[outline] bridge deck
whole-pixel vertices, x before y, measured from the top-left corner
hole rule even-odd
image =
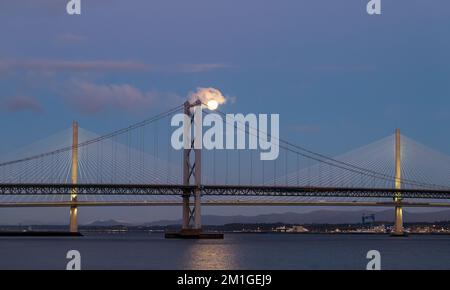
[[[412,203],[404,202],[400,203],[388,202],[334,202],[289,201],[285,202],[269,201],[217,201],[208,201],[206,202],[202,202],[202,206],[341,206],[378,207],[392,207],[396,206],[409,207],[450,207],[450,202],[437,203]],[[173,201],[91,201],[73,202],[67,201],[69,202],[0,202],[0,208],[42,207],[69,207],[73,206],[82,207],[97,207],[102,206],[106,207],[121,206],[181,206],[183,202]]]
[[[257,186],[235,185],[204,185],[200,187],[203,195],[220,196],[273,196],[326,197],[344,197],[367,198],[392,198],[398,193],[405,199],[411,198],[416,199],[450,199],[450,189],[408,189],[380,188],[350,187],[307,187],[285,186]],[[168,184],[153,185],[141,184],[79,184],[75,185],[69,184],[0,184],[0,195],[70,195],[74,190],[79,195],[160,195],[166,195],[179,196],[192,193],[196,188],[195,186],[188,186]]]

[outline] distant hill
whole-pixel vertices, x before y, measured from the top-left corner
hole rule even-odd
[[[233,223],[276,223],[299,224],[333,224],[356,223],[360,223],[363,214],[375,214],[376,221],[380,221],[393,222],[394,218],[394,210],[372,211],[362,211],[364,210],[352,211],[322,210],[305,213],[294,213],[292,212],[276,214],[267,214],[252,216],[245,216],[241,215],[233,216],[226,216],[206,215],[202,216],[202,223],[205,225],[221,225]],[[410,212],[404,209],[404,222],[425,222],[450,221],[450,210],[435,212],[428,212],[424,213]],[[150,226],[154,226],[158,225],[163,226],[181,224],[181,219],[176,220],[162,220],[144,224]]]
[[[251,216],[238,215],[230,216],[208,215],[202,216],[202,225],[221,225],[237,223],[254,224],[262,223],[309,224],[349,224],[360,223],[363,214],[375,214],[375,220],[383,222],[394,222],[394,209],[391,210],[374,211],[362,210],[351,211],[337,210],[319,210],[306,213],[296,213],[292,212],[282,213],[266,214]],[[84,226],[105,227],[122,226],[157,226],[180,225],[182,219],[170,220],[161,220],[143,224],[132,223],[130,222],[111,219],[107,220],[97,220],[81,225]],[[427,222],[450,221],[450,210],[446,210],[433,212],[410,212],[404,209],[404,219],[405,223],[412,222]],[[40,221],[29,220],[21,222],[21,225],[44,225]]]
[[[102,220],[94,221],[83,226],[94,226],[102,227],[121,226],[129,226],[134,225],[126,222],[113,220],[114,219],[109,219],[111,220]]]

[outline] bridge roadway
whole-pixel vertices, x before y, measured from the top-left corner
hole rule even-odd
[[[256,186],[234,185],[202,185],[201,189],[204,196],[228,196],[227,200],[204,200],[201,205],[208,206],[340,206],[391,207],[395,206],[410,207],[450,207],[450,202],[417,202],[417,199],[434,199],[439,200],[450,199],[450,190],[432,189],[403,189],[399,190],[391,188],[338,187],[307,187],[285,186]],[[76,190],[78,196],[93,196],[97,195],[108,196],[134,196],[181,196],[187,193],[191,193],[197,188],[193,186],[173,185],[165,184],[157,185],[135,184],[39,184],[0,184],[0,196],[27,196],[70,195]],[[0,202],[0,207],[59,207],[82,206],[182,206],[181,201],[169,201],[161,200],[159,201],[80,201],[74,202],[68,201]],[[239,196],[248,197],[316,197],[328,198],[332,197],[343,198],[384,198],[388,201],[328,201],[324,200],[318,201],[286,201],[243,200],[239,200]],[[396,203],[392,200],[395,194],[401,194],[403,200]],[[235,201],[228,198],[232,196],[236,197]],[[416,199],[409,202],[404,199]]]
[[[349,206],[372,207],[392,207],[396,206],[409,207],[450,207],[450,202],[401,202],[397,203],[393,202],[350,202],[328,201],[254,201],[206,201],[202,202],[202,206]],[[73,206],[82,207],[93,207],[106,206],[110,207],[115,206],[182,206],[182,202],[174,201],[80,201],[76,202],[64,201],[62,202],[0,202],[0,208],[12,208],[35,207],[69,207]]]
[[[450,188],[442,189],[405,189],[383,188],[349,187],[311,187],[289,186],[274,186],[234,185],[202,185],[200,188],[204,196],[253,196],[292,197],[339,197],[362,198],[393,198],[397,193],[404,199],[450,199]],[[0,184],[0,196],[5,195],[71,195],[74,191],[78,195],[102,195],[106,196],[123,195],[130,195],[139,196],[143,195],[166,196],[181,196],[187,193],[192,193],[197,188],[194,186],[188,186],[168,184],[78,184],[47,184],[41,183],[27,184],[10,183],[12,184]]]

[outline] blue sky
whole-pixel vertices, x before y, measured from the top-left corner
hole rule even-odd
[[[82,16],[70,16],[65,13],[65,0],[13,0],[0,2],[0,131],[3,137],[0,143],[0,154],[66,128],[76,119],[82,127],[99,134],[123,127],[177,104],[198,87],[215,87],[236,100],[225,107],[231,112],[280,113],[282,135],[297,143],[329,155],[341,153],[391,134],[396,127],[400,127],[403,133],[429,146],[450,154],[448,123],[450,119],[450,3],[445,0],[422,1],[418,0],[383,0],[382,16],[369,16],[365,11],[366,0],[226,0],[192,0],[188,1],[162,0],[82,0]]]

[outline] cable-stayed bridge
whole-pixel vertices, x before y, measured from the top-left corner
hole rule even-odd
[[[243,149],[237,150],[202,150],[192,148],[175,151],[171,145],[171,135],[174,129],[170,126],[172,115],[185,112],[193,122],[194,114],[191,108],[199,105],[186,103],[153,117],[106,135],[98,135],[81,128],[74,122],[73,127],[0,157],[0,207],[70,207],[70,231],[77,231],[78,206],[180,206],[183,210],[183,230],[201,231],[201,206],[270,206],[274,205],[305,206],[373,206],[392,207],[396,210],[395,233],[403,234],[402,207],[448,207],[450,195],[450,157],[425,146],[403,135],[399,132],[370,144],[333,158],[307,149],[280,138],[271,138],[280,148],[278,159],[271,161],[261,161],[258,150]],[[233,123],[236,135],[240,129],[248,139],[259,130],[247,124]],[[222,118],[225,127],[228,119]],[[214,111],[221,116],[224,112]],[[224,131],[223,140],[227,137]]]

